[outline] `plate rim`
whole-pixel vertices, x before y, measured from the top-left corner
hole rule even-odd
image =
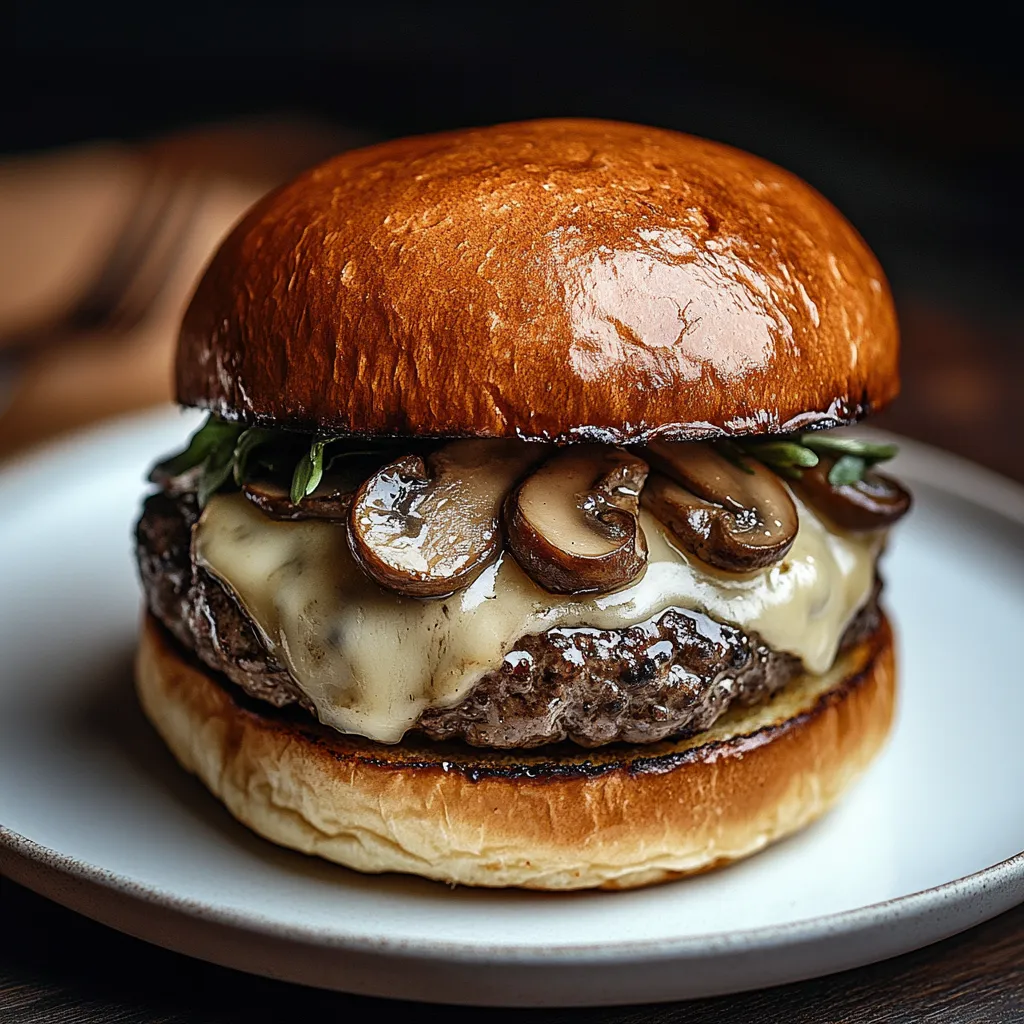
[[[951,914],[980,894],[1013,889],[1018,882],[1020,898],[1024,901],[1024,851],[972,873],[923,890],[859,907],[780,924],[674,938],[627,940],[594,944],[562,943],[547,945],[481,944],[470,941],[396,939],[338,933],[327,927],[304,927],[276,922],[256,912],[226,910],[204,902],[185,898],[49,849],[0,824],[0,869],[7,873],[8,855],[29,868],[25,877],[66,878],[125,897],[133,902],[215,925],[293,944],[312,945],[334,951],[397,955],[414,959],[441,959],[466,965],[492,965],[501,963],[566,965],[597,961],[626,964],[668,959],[698,960],[727,954],[764,952],[825,938],[849,937],[870,934],[875,928],[917,918],[939,908]],[[997,901],[975,920],[977,924],[1016,904],[1016,893],[1007,902]]]
[[[59,879],[66,878],[166,912],[268,938],[338,950],[481,965],[496,963],[580,965],[580,961],[630,963],[672,959],[695,960],[795,946],[821,938],[848,938],[868,934],[877,927],[918,918],[940,908],[952,914],[979,895],[996,896],[971,923],[978,923],[1024,900],[1024,850],[972,873],[929,888],[858,907],[785,923],[678,937],[534,945],[415,939],[340,933],[329,926],[304,926],[277,922],[256,912],[228,909],[174,894],[49,848],[0,824],[0,870],[12,877],[11,864],[21,865],[16,880],[60,902]],[[862,434],[890,438],[900,445],[900,462],[906,463],[909,478],[1024,527],[1024,486],[972,461],[928,444],[875,428],[857,428]],[[185,426],[189,413],[169,404],[109,419],[86,430],[46,442],[0,463],[0,496],[26,482],[25,478],[52,472],[52,467],[74,459],[78,452],[123,435],[123,431],[154,430],[177,414]]]

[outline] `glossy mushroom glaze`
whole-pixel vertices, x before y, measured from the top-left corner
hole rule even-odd
[[[679,550],[720,572],[743,575],[782,562],[795,541],[800,522],[790,488],[770,467],[738,447],[696,442],[657,442],[631,448],[594,444],[558,447],[510,440],[459,440],[425,446],[387,459],[358,451],[329,469],[307,495],[295,496],[281,479],[265,472],[239,482],[243,495],[269,518],[286,521],[325,520],[344,528],[354,562],[379,586],[407,598],[444,598],[470,585],[504,548],[539,587],[553,594],[578,595],[610,593],[635,581],[645,570],[649,548],[639,517],[641,504],[661,523]],[[834,462],[826,457],[790,482],[805,503],[840,531],[871,532],[885,529],[909,510],[910,496],[896,481],[870,470],[857,482],[835,485],[828,479]]]
[[[394,743],[410,728],[499,747],[572,739],[579,744],[644,741],[705,725],[736,700],[761,700],[803,670],[821,674],[874,618],[875,563],[903,490],[871,471],[833,483],[835,464],[806,482],[782,480],[761,458],[818,458],[799,441],[868,462],[891,455],[891,447],[817,434],[742,448],[739,442],[556,446],[508,440],[389,443],[370,451],[365,441],[249,433],[213,420],[153,476],[163,485],[140,522],[140,563],[153,611],[203,660],[261,699],[300,703],[332,728]],[[305,448],[290,477],[281,472]]]

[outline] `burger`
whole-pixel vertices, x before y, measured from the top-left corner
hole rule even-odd
[[[209,414],[182,452],[156,465],[136,535],[147,608],[137,658],[137,691],[146,714],[184,769],[196,774],[237,819],[271,841],[366,872],[404,872],[468,886],[630,889],[738,860],[803,827],[827,810],[873,758],[891,726],[895,686],[892,630],[879,604],[878,562],[890,527],[909,509],[909,494],[877,468],[894,450],[835,430],[890,402],[898,390],[898,329],[884,273],[858,233],[818,192],[773,164],[726,146],[667,130],[594,120],[542,120],[391,141],[331,158],[260,201],[237,225],[212,259],[183,319],[176,361],[177,399]]]

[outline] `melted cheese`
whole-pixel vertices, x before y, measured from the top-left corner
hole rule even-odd
[[[424,709],[458,704],[481,675],[498,667],[519,637],[556,627],[620,628],[640,622],[672,606],[696,610],[760,635],[770,647],[797,655],[811,672],[822,673],[832,665],[843,630],[870,594],[881,538],[832,533],[808,508],[799,505],[800,529],[790,554],[778,565],[742,577],[720,573],[674,549],[661,525],[644,511],[641,516],[650,551],[648,570],[638,582],[615,593],[578,599],[549,594],[536,586],[506,553],[469,587],[446,599],[426,601],[399,597],[371,582],[351,558],[343,526],[322,521],[281,522],[270,520],[239,494],[214,496],[204,511],[193,538],[195,557],[237,595],[272,650],[312,701],[324,725],[384,742],[398,742]]]

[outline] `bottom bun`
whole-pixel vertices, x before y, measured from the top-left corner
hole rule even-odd
[[[827,810],[880,749],[892,721],[895,685],[892,634],[885,618],[870,639],[844,654],[826,675],[799,677],[766,705],[727,713],[709,730],[691,738],[643,746],[617,746],[590,750],[566,746],[529,751],[495,752],[410,739],[395,747],[337,733],[301,716],[258,704],[186,657],[153,618],[146,618],[137,657],[137,688],[143,709],[181,764],[200,778],[238,820],[271,841],[366,872],[403,872],[463,885],[561,890],[588,888],[626,889],[681,877],[743,858],[802,828]]]

